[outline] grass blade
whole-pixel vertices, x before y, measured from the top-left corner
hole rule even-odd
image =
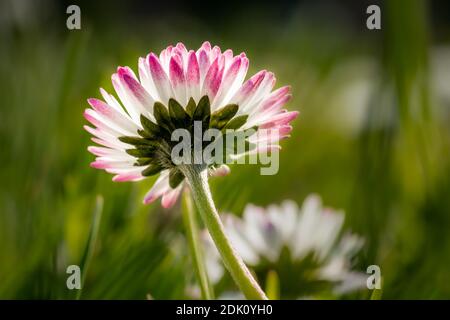
[[[94,250],[99,228],[102,213],[103,209],[103,203],[104,201],[102,196],[98,195],[96,199],[96,203],[94,211],[93,218],[86,245],[81,261],[80,265],[81,273],[81,289],[77,291],[76,300],[80,299],[84,286],[84,282],[88,269]]]

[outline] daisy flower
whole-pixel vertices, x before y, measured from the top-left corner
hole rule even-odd
[[[84,116],[93,126],[84,127],[93,136],[92,140],[99,146],[91,146],[87,149],[97,157],[91,164],[92,167],[103,170],[114,175],[113,181],[137,181],[149,176],[160,174],[153,186],[144,197],[144,203],[148,204],[162,196],[162,207],[171,207],[176,201],[182,189],[185,175],[170,156],[175,143],[171,138],[173,131],[181,128],[193,131],[194,121],[200,121],[203,131],[210,128],[239,131],[271,129],[267,136],[254,135],[246,137],[248,144],[244,152],[226,151],[236,158],[251,153],[256,153],[279,148],[278,141],[288,136],[292,128],[289,124],[297,115],[296,111],[288,112],[282,108],[291,97],[290,88],[286,86],[274,90],[275,80],[274,74],[265,70],[260,71],[244,82],[250,62],[244,53],[235,56],[230,49],[223,51],[217,46],[211,47],[210,42],[206,42],[197,50],[189,50],[181,43],[166,48],[158,55],[152,52],[145,57],[139,58],[137,75],[130,67],[118,67],[117,72],[112,75],[112,84],[119,99],[100,88],[103,100],[92,98],[87,100],[91,107],[85,110]],[[207,167],[212,174],[225,175],[230,171],[227,166],[219,163],[208,163]],[[203,143],[201,147],[206,148],[207,143]]]
[[[129,67],[119,67],[112,77],[112,83],[119,100],[101,88],[102,99],[87,99],[92,108],[86,109],[84,116],[95,127],[85,126],[86,130],[94,136],[92,140],[99,145],[87,148],[98,158],[90,165],[114,174],[113,181],[137,181],[149,176],[160,174],[155,183],[145,196],[144,203],[149,203],[162,196],[163,207],[171,207],[176,201],[186,180],[190,188],[192,197],[231,276],[248,299],[268,299],[265,295],[225,235],[223,226],[214,204],[208,183],[208,171],[224,176],[229,170],[222,161],[262,152],[270,152],[279,148],[278,141],[288,136],[292,128],[289,124],[297,115],[297,111],[289,112],[282,108],[291,97],[288,86],[274,90],[275,80],[274,74],[264,70],[257,73],[245,81],[249,62],[244,52],[236,56],[229,49],[222,52],[218,46],[212,47],[208,41],[197,50],[189,50],[181,43],[166,48],[158,55],[151,53],[140,59],[138,77]],[[228,143],[211,153],[213,161],[206,161],[203,157],[198,161],[198,150],[205,151],[218,145],[220,141],[235,141],[235,136],[229,133],[240,133],[244,148],[229,147]],[[187,132],[189,136],[186,150],[174,157],[174,153],[180,145],[175,136]],[[205,139],[205,134],[212,130],[219,132],[221,137]],[[193,162],[178,162],[186,157],[195,157]],[[205,279],[199,279],[201,283],[206,283]]]
[[[332,290],[334,294],[342,294],[364,287],[367,278],[365,274],[352,270],[352,259],[361,248],[363,244],[363,239],[354,234],[346,233],[341,236],[345,213],[327,208],[323,208],[319,197],[315,195],[309,195],[300,209],[293,201],[285,201],[280,206],[272,205],[266,208],[249,205],[245,208],[242,219],[229,214],[224,217],[225,232],[245,263],[253,269],[260,280],[264,281],[270,272],[276,272],[279,278],[281,292],[285,298],[297,298],[321,293],[327,290]],[[213,245],[211,239],[207,233],[203,233],[203,242],[205,246],[205,262],[211,281],[217,284],[224,276],[223,268],[217,251]]]

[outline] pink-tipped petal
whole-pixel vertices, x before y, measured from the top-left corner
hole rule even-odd
[[[218,93],[213,103],[212,108],[213,110],[217,109],[226,104],[229,99],[235,94],[237,89],[242,83],[246,72],[246,68],[244,58],[238,56],[235,57],[226,70]]]
[[[257,108],[250,114],[248,121],[246,125],[250,126],[258,125],[266,122],[270,120],[274,115],[279,114],[284,112],[280,109],[293,97],[289,94],[285,94],[287,95],[282,96],[276,100],[270,102],[270,104],[265,105],[265,101],[261,102]],[[267,107],[264,109],[266,105]]]
[[[111,76],[111,80],[114,88],[121,102],[125,108],[130,117],[136,122],[138,121],[139,117],[139,106],[136,106],[132,99],[129,98],[128,90],[122,80],[118,73],[123,68],[123,73],[127,73],[133,78],[137,79],[134,73],[130,68],[126,67],[119,67],[117,73],[115,73]]]
[[[165,193],[163,194],[161,202],[162,206],[167,209],[172,207],[176,202],[179,196],[182,189],[182,184],[175,189],[171,189]]]
[[[220,68],[219,63],[219,59],[216,58],[212,64],[211,65],[205,77],[205,78],[202,89],[202,93],[208,95],[210,99],[210,101],[213,101],[220,87],[222,80],[223,72],[223,68]]]
[[[130,170],[130,168],[133,168],[134,160],[119,160],[121,159],[116,160],[102,157],[97,157],[95,161],[90,164],[91,167],[99,169],[115,169]]]
[[[289,94],[290,90],[290,86],[284,86],[274,91],[263,100],[261,104],[261,110],[263,111],[269,109],[274,104],[278,101],[285,96]]]
[[[138,128],[136,124],[130,119],[119,112],[104,102],[100,100],[93,98],[89,98],[88,102],[97,113],[100,117],[100,121],[102,119],[107,123],[111,124],[112,127],[117,127],[117,129],[125,131],[127,133],[135,134]]]
[[[110,148],[123,150],[121,149],[126,149],[130,146],[129,145],[122,142],[115,137],[99,129],[95,129],[84,124],[83,128],[88,132],[94,136],[90,139],[94,142]]]
[[[187,90],[189,97],[193,97],[195,101],[198,101],[200,97],[200,71],[198,62],[197,57],[194,51],[190,51],[188,55],[187,68],[186,74]]]
[[[119,174],[114,176],[112,180],[115,182],[121,182],[134,181],[138,181],[143,179],[144,178],[142,175],[135,173],[127,173],[123,174]]]
[[[288,125],[282,125],[284,126],[277,127],[270,129],[262,129],[257,132],[258,133],[254,135],[249,138],[249,141],[253,143],[258,143],[265,142],[269,144],[273,144],[286,137],[287,137],[292,130],[292,126]]]
[[[204,41],[199,50],[203,50],[207,53],[209,54],[209,53],[211,49],[211,45],[209,41]]]
[[[139,115],[143,114],[147,116],[152,112],[153,104],[154,102],[152,98],[142,85],[139,82],[134,75],[129,72],[128,68],[119,67],[117,73],[121,82],[123,90],[123,94],[126,95],[126,99],[134,105],[136,110]]]
[[[175,54],[179,56],[181,59],[181,64],[184,65],[185,61],[186,61],[188,52],[187,49],[183,43],[179,42],[176,46],[174,50]]]
[[[231,100],[231,102],[236,103],[240,106],[245,105],[245,104],[253,95],[256,91],[260,84],[263,80],[267,72],[268,71],[262,70],[253,76],[244,83],[239,90]]]
[[[139,58],[138,67],[140,83],[145,89],[151,97],[153,101],[158,100],[159,96],[152,79],[151,74],[148,63],[148,59],[146,58],[141,58],[143,57]]]
[[[102,146],[113,149],[117,149],[121,148],[120,146],[113,141],[111,140],[105,140],[93,137],[92,136],[91,140],[96,143]]]
[[[299,112],[297,111],[292,111],[290,112],[286,112],[280,113],[274,116],[268,121],[264,123],[262,123],[260,127],[263,129],[266,129],[274,127],[288,124],[298,116]]]
[[[221,58],[221,50],[218,46],[214,46],[211,50],[209,54],[210,61],[213,61],[218,58]]]
[[[269,94],[272,89],[274,85],[276,80],[273,73],[269,72],[265,72],[262,80],[257,84],[255,86],[251,93],[246,97],[244,101],[241,102],[241,112],[245,114],[250,114],[254,112],[257,108],[260,102]]]
[[[197,58],[199,66],[200,76],[200,81],[202,84],[210,67],[210,62],[208,53],[204,50],[202,48],[197,54]]]
[[[160,62],[158,58],[152,52],[148,57],[148,62],[153,82],[159,94],[159,100],[164,103],[168,102],[169,98],[173,96],[171,85],[169,79]]]
[[[228,165],[223,164],[217,168],[213,170],[212,169],[211,175],[214,176],[220,177],[227,176],[231,171],[231,170]]]
[[[161,196],[170,189],[168,173],[168,171],[167,170],[162,172],[152,187],[147,193],[144,198],[144,204],[148,204],[154,201]]]
[[[233,57],[233,51],[231,49],[227,49],[227,50],[222,53],[224,54],[222,54],[225,60],[225,67],[228,68],[228,67],[231,63],[233,59],[234,55]]]
[[[108,148],[95,146],[89,146],[87,150],[91,153],[97,156],[102,157],[106,157],[120,159],[130,159],[129,155],[122,151]]]
[[[123,115],[128,117],[128,115],[120,104],[115,97],[107,92],[102,88],[100,88],[101,95],[102,95],[106,103],[114,108]]]
[[[159,58],[160,62],[166,73],[168,72],[169,63],[174,47],[171,45],[170,45],[160,53]],[[152,54],[154,53],[149,53]]]
[[[177,56],[173,56],[169,63],[169,76],[175,96],[175,99],[183,105],[187,103],[186,94],[186,89],[184,71],[183,72],[182,62]]]
[[[92,109],[85,109],[84,113],[83,114],[86,120],[96,127],[100,130],[112,136],[117,137],[125,135],[129,135],[129,132],[120,128],[114,124],[112,124],[108,121],[106,121],[102,118]]]

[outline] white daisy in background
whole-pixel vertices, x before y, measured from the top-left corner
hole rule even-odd
[[[266,208],[249,205],[245,208],[242,219],[230,214],[223,216],[226,233],[232,243],[244,261],[255,273],[260,283],[264,283],[269,272],[276,272],[279,278],[281,298],[290,298],[307,297],[331,291],[335,294],[341,294],[363,288],[366,283],[367,276],[360,272],[352,270],[352,259],[361,248],[363,244],[363,239],[353,234],[348,233],[341,235],[344,219],[344,212],[322,207],[321,200],[317,195],[309,195],[300,209],[293,201],[285,201],[280,206],[272,205]],[[207,232],[202,233],[206,253],[205,261],[211,282],[217,284],[226,280],[220,257]]]
[[[269,137],[256,135],[248,137],[249,146],[244,153],[235,153],[235,157],[279,148],[278,141],[288,135],[292,129],[289,123],[297,116],[298,112],[288,112],[282,108],[290,98],[290,88],[286,86],[273,91],[275,80],[274,74],[264,70],[259,72],[244,82],[248,67],[249,61],[244,53],[235,56],[231,50],[222,51],[218,46],[212,47],[209,42],[205,42],[197,51],[189,50],[181,43],[166,48],[158,55],[151,53],[144,58],[140,58],[138,77],[129,67],[119,67],[116,73],[112,75],[112,83],[119,99],[100,88],[104,101],[90,98],[88,101],[92,108],[85,109],[85,118],[95,127],[85,126],[86,130],[94,136],[92,140],[100,146],[91,146],[87,149],[97,157],[91,166],[114,174],[113,181],[136,181],[159,173],[159,177],[144,198],[144,203],[149,203],[160,197],[165,208],[173,205],[181,192],[184,178],[183,174],[172,161],[170,156],[174,143],[171,139],[171,134],[175,129],[184,128],[192,131],[194,121],[202,121],[202,129],[214,128],[222,130],[272,129]],[[225,165],[213,164],[208,166],[211,171],[221,175],[228,173],[229,169]]]

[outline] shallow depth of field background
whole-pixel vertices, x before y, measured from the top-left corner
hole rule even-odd
[[[82,262],[98,194],[105,200],[99,230],[81,298],[145,299],[148,294],[157,299],[186,298],[185,287],[194,281],[178,206],[165,211],[158,203],[142,206],[142,198],[152,183],[152,178],[136,183],[112,183],[110,174],[88,167],[93,158],[86,150],[91,138],[81,127],[87,122],[81,117],[88,97],[99,97],[99,86],[113,93],[110,76],[118,65],[127,65],[137,71],[137,59],[151,51],[158,52],[168,45],[181,41],[191,48],[197,48],[205,40],[238,53],[245,50],[250,60],[249,76],[262,68],[276,72],[278,86],[291,84],[294,97],[287,108],[300,111],[291,138],[282,142],[280,170],[276,176],[260,176],[258,166],[234,165],[230,176],[211,180],[214,198],[220,211],[231,211],[239,215],[247,202],[264,205],[289,198],[301,203],[308,193],[319,193],[327,206],[342,208],[347,212],[346,227],[366,238],[366,245],[355,261],[362,272],[370,264],[380,264],[383,278],[383,298],[450,298],[450,153],[450,5],[444,1],[403,0],[379,2],[382,10],[382,31],[371,31],[366,28],[365,10],[372,1],[283,1],[270,3],[262,1],[236,2],[164,2],[128,1],[121,5],[108,2],[79,2],[82,14],[82,30],[70,31],[66,28],[66,7],[75,1],[10,1],[0,3],[0,298],[75,298],[76,293],[66,289],[66,266]],[[354,298],[367,299],[371,292],[363,289]]]

